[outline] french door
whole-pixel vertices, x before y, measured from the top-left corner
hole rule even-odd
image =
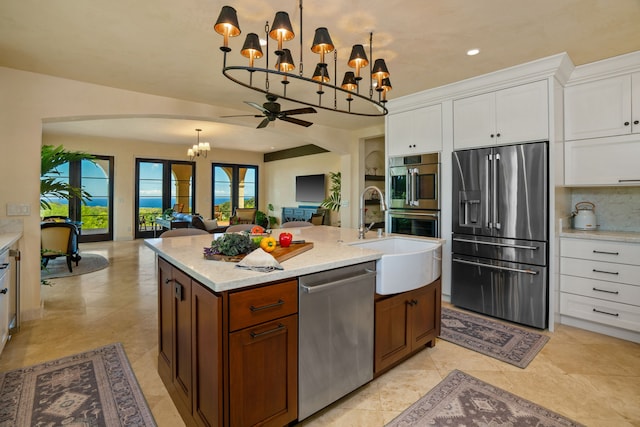
[[[85,160],[69,162],[57,168],[57,173],[53,176],[59,181],[68,183],[74,187],[83,188],[91,195],[91,199],[84,203],[78,198],[52,200],[51,209],[43,209],[40,213],[41,217],[66,217],[78,226],[80,233],[79,242],[88,242],[113,240],[113,157],[96,155],[93,160]]]
[[[157,237],[162,230],[155,220],[160,217],[169,209],[183,213],[195,213],[195,162],[148,159],[136,159],[135,228],[135,238],[142,238]]]
[[[258,166],[230,164],[212,164],[212,173],[213,181],[212,190],[213,210],[212,217],[218,220],[218,224],[227,225],[236,208],[258,208],[258,202],[257,198],[258,192]]]

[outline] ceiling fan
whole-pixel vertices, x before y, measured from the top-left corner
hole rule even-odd
[[[314,113],[318,112],[314,108],[308,107],[281,111],[281,105],[276,101],[278,97],[272,94],[266,94],[267,102],[261,105],[254,102],[244,101],[247,104],[259,110],[264,114],[260,115],[247,115],[223,116],[223,118],[236,117],[245,117],[249,116],[258,117],[265,117],[258,125],[257,128],[265,128],[269,123],[278,119],[302,126],[308,127],[312,125],[312,122],[306,121],[291,117],[293,115]]]

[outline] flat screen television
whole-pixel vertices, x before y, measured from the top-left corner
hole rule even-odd
[[[296,202],[322,202],[325,198],[325,174],[316,174],[312,175],[296,176]]]

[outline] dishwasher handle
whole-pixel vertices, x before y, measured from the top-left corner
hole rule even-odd
[[[339,280],[322,283],[315,284],[311,285],[301,285],[301,287],[304,292],[309,294],[326,290],[334,287],[343,285],[352,281],[377,275],[375,270],[365,269],[364,273],[352,276],[347,277]]]

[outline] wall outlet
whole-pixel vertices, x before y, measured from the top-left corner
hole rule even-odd
[[[345,207],[349,207],[349,200],[342,200],[341,202],[341,206],[347,208]]]
[[[30,216],[31,212],[30,204],[14,204],[8,203],[6,207],[7,216]]]

